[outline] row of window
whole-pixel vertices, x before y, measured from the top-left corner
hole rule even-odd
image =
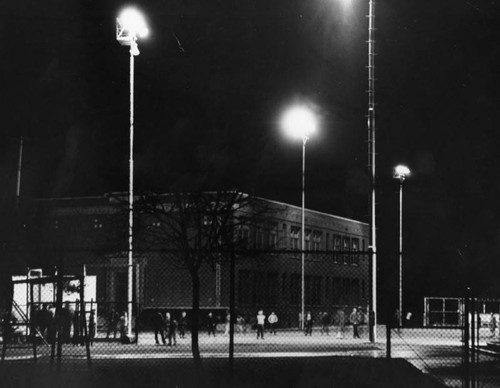
[[[270,228],[255,228],[243,227],[240,231],[240,240],[245,247],[257,249],[288,249],[297,250],[301,249],[301,228],[298,226],[292,226],[288,228],[287,224],[282,224],[282,232],[278,233],[278,226],[277,224]],[[328,251],[356,252],[360,250],[366,251],[365,240],[361,239],[362,247],[360,247],[360,238],[353,237],[306,228],[304,236],[304,250],[309,251],[319,251],[323,250]],[[103,224],[101,219],[93,218],[93,229],[103,229]],[[159,221],[153,221],[150,226],[159,228],[161,225]],[[54,220],[54,228],[59,229],[60,225],[59,220]],[[338,259],[341,262],[345,259]]]
[[[238,302],[240,306],[248,305],[257,306],[275,305],[279,302],[298,307],[302,302],[302,279],[301,274],[293,273],[284,273],[247,270],[238,270]],[[361,304],[365,299],[365,280],[357,278],[345,278],[336,276],[304,275],[304,300],[306,306],[318,306],[326,304],[340,305],[351,304]]]
[[[297,250],[301,249],[301,228],[297,226],[290,226],[287,239],[287,225],[283,223],[283,229],[282,238],[278,238],[277,229],[256,228],[253,237],[250,228],[246,227],[242,228],[240,234],[240,239],[244,245],[258,249],[272,249],[280,247],[287,249]],[[362,246],[360,248],[360,238],[356,237],[352,237],[311,229],[305,229],[304,240],[304,250],[311,251],[321,251],[319,250],[331,251],[358,252],[362,247],[362,251],[366,251],[365,240],[361,240]]]

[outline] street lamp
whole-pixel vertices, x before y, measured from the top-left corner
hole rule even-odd
[[[309,138],[309,136],[315,132],[317,127],[317,120],[314,114],[308,107],[298,105],[291,108],[284,113],[281,123],[283,129],[287,134],[293,138],[302,140],[302,192],[301,225],[301,322],[301,327],[302,329],[305,315],[305,254],[304,250],[305,240],[305,155],[306,143]]]
[[[403,315],[402,304],[402,270],[403,248],[403,243],[402,220],[402,212],[403,190],[403,183],[407,176],[410,175],[410,171],[408,167],[403,165],[399,165],[394,168],[393,178],[400,180],[399,205],[399,254],[399,314]]]
[[[129,219],[128,242],[128,306],[127,313],[128,317],[127,334],[130,338],[132,335],[132,310],[133,288],[133,214],[134,188],[134,162],[133,155],[134,133],[134,57],[139,54],[137,39],[148,36],[148,30],[143,16],[136,8],[125,8],[116,20],[116,36],[117,40],[121,45],[130,46],[130,126],[129,139],[130,143],[129,166]]]

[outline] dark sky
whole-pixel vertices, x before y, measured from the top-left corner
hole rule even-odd
[[[139,43],[140,54],[136,59],[136,153],[136,188],[163,191],[200,188],[213,189],[232,187],[261,196],[300,205],[301,144],[284,138],[278,127],[280,112],[291,102],[302,101],[314,106],[321,118],[320,132],[307,143],[306,206],[368,222],[367,125],[367,24],[368,0],[325,0],[171,1],[149,0],[134,3],[148,16],[150,38]],[[398,182],[391,178],[393,165],[407,163],[413,174],[405,183],[405,295],[419,304],[421,295],[456,295],[466,283],[487,295],[500,296],[499,273],[500,124],[497,112],[500,101],[500,1],[489,0],[378,0],[376,9],[377,203],[380,266],[387,294],[397,284],[398,214]],[[115,40],[115,18],[125,3],[114,1],[20,1],[3,2],[0,8],[0,59],[1,89],[0,175],[3,199],[10,201],[14,195],[19,136],[26,136],[22,188],[24,197],[84,196],[127,190],[129,117],[128,49]]]

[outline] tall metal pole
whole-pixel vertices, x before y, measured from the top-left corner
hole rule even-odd
[[[403,226],[402,210],[403,202],[403,183],[404,179],[401,179],[400,182],[399,205],[399,263],[399,312],[402,316],[403,312],[402,305],[403,298],[402,287],[403,277],[402,273],[403,257],[403,234],[402,230]]]
[[[371,194],[370,201],[371,211],[370,234],[370,243],[372,254],[372,267],[371,271],[372,277],[372,288],[371,292],[372,296],[372,314],[370,314],[373,320],[370,325],[371,330],[370,335],[370,341],[376,342],[377,303],[377,271],[376,226],[376,179],[375,158],[376,154],[375,149],[375,0],[369,0],[369,12],[368,17],[369,21],[368,32],[368,118],[368,156],[371,175]]]
[[[21,135],[20,142],[19,154],[18,165],[17,183],[16,188],[16,206],[19,207],[20,201],[20,193],[21,177],[22,169],[23,149],[23,138]]]
[[[127,334],[130,338],[132,335],[132,327],[133,281],[133,213],[134,191],[134,161],[133,157],[134,135],[134,55],[137,51],[137,47],[136,36],[131,37],[130,56],[130,131],[129,135],[130,139],[129,170],[129,219],[128,242],[128,317]]]
[[[305,245],[305,157],[306,143],[309,137],[305,136],[303,137],[302,158],[302,200],[301,229],[301,294],[301,329],[305,328],[304,327],[305,313],[305,251],[304,253]]]

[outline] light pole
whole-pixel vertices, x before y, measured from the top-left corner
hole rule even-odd
[[[127,313],[128,317],[127,328],[127,336],[132,337],[132,317],[133,283],[133,212],[134,190],[134,161],[133,156],[134,134],[134,57],[139,55],[137,40],[138,38],[147,36],[148,32],[144,18],[139,11],[134,8],[125,8],[116,20],[116,38],[119,43],[126,46],[130,46],[130,123],[129,140],[130,144],[129,163],[129,199],[128,197],[129,211],[128,246],[128,278]]]
[[[302,195],[301,218],[301,318],[300,322],[302,330],[305,316],[305,253],[304,249],[305,245],[305,156],[306,144],[309,136],[315,132],[317,127],[317,119],[311,110],[307,107],[298,105],[291,108],[284,113],[281,124],[284,131],[293,138],[302,140]]]
[[[400,181],[399,199],[399,306],[399,314],[402,315],[403,314],[402,305],[402,284],[403,278],[402,274],[403,246],[403,233],[402,229],[403,225],[402,213],[403,197],[403,183],[406,178],[410,173],[409,168],[403,165],[399,165],[394,168],[394,172],[393,177]]]

